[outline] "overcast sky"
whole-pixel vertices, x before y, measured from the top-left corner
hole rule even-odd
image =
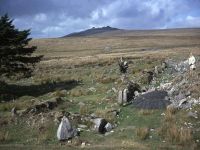
[[[72,32],[79,31],[93,27],[111,26],[123,29],[156,29],[177,28],[196,27],[200,27],[200,0],[0,0],[0,15],[7,13],[14,20],[14,24],[20,29],[29,29],[30,27],[32,33],[31,36],[35,38],[52,37],[57,37],[62,36],[68,34]]]

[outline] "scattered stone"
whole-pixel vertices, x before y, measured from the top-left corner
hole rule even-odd
[[[83,149],[86,145],[86,143],[84,142],[82,142],[81,146]]]
[[[120,90],[118,93],[118,102],[120,105],[123,104],[123,91]]]
[[[96,88],[92,87],[91,86],[88,90],[92,92],[96,92]]]
[[[127,95],[128,91],[129,90],[125,89],[123,91],[123,103],[127,103],[128,102]]]
[[[67,117],[64,116],[62,119],[62,120],[58,128],[57,132],[57,136],[58,140],[59,140],[61,141],[70,139],[77,135],[77,131],[73,128],[72,127]]]
[[[123,74],[127,73],[128,67],[128,62],[123,60],[123,57],[121,57],[119,63],[118,61],[119,68],[121,73]]]
[[[13,107],[11,111],[11,116],[13,117],[17,116],[17,111],[15,107]]]
[[[113,93],[117,93],[117,89],[113,87],[112,90],[115,92]]]
[[[108,122],[104,119],[102,118],[97,118],[93,120],[94,126],[95,131],[100,132],[98,133],[104,134],[106,131],[105,127]]]
[[[54,98],[43,102],[42,103],[36,104],[32,106],[21,112],[23,116],[24,115],[25,115],[29,113],[36,113],[45,112],[53,109],[59,105],[57,104],[59,104],[63,101],[60,97],[56,97],[58,98]]]
[[[84,129],[88,127],[85,125],[79,124],[78,127]]]
[[[138,108],[147,109],[157,109],[166,108],[171,102],[168,100],[166,100],[166,96],[168,96],[167,92],[165,91],[151,91],[153,92],[149,92],[145,94],[139,96],[135,98],[134,102],[133,100],[133,105]]]
[[[138,97],[140,95],[138,91],[135,91],[134,93],[135,97]]]
[[[78,105],[81,106],[85,106],[86,104],[82,102],[79,102]]]
[[[112,129],[113,128],[111,124],[109,123],[107,123],[105,127],[106,131],[106,132],[110,132]]]
[[[150,129],[151,132],[155,131],[155,129],[151,128],[153,129]]]
[[[188,90],[185,94],[186,97],[190,96],[191,94],[190,90],[189,92]]]
[[[112,124],[111,124],[104,119],[102,118],[95,118],[97,119],[93,119],[92,122],[94,123],[94,127],[95,131],[100,132],[98,133],[105,134],[106,132],[110,132],[113,128]]]
[[[189,111],[187,114],[188,117],[192,117],[197,119],[198,117],[197,113]]]
[[[165,116],[165,113],[162,113],[161,116]]]
[[[187,103],[187,99],[184,99],[180,100],[178,107],[179,106],[180,107],[182,105]]]

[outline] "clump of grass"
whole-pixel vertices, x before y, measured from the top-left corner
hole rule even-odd
[[[170,109],[172,108],[166,110],[164,118],[165,122],[166,122],[170,123],[175,122],[175,115],[174,117],[175,112],[174,109]]]
[[[177,108],[174,107],[170,105],[167,107],[167,114],[175,114],[177,112]]]
[[[163,123],[161,127],[158,131],[158,135],[165,139],[166,140],[172,143],[174,143],[182,145],[188,144],[186,145],[192,144],[190,145],[194,144],[192,133],[191,129],[181,127],[177,125],[176,121],[177,121],[175,117],[176,109],[170,107],[166,110]]]
[[[70,96],[77,97],[85,95],[88,95],[88,91],[85,90],[81,88],[82,89],[72,89],[70,92]]]
[[[113,123],[114,122],[116,117],[115,118],[114,112],[113,114],[110,110],[104,109],[97,109],[95,112],[95,113],[97,116],[105,119],[109,122]]]
[[[0,131],[0,142],[4,142],[8,140],[9,138],[9,132],[7,131]]]
[[[56,90],[54,94],[56,97],[64,97],[65,95],[65,93],[59,90]]]
[[[142,128],[138,128],[136,129],[136,133],[137,137],[141,140],[144,140],[148,138],[149,134],[149,128],[143,127]]]
[[[148,115],[151,115],[153,112],[153,110],[145,109],[143,109],[139,111],[139,115],[146,115],[144,116]]]
[[[103,78],[99,78],[98,77],[97,82],[104,84],[106,84],[111,83],[116,81],[118,79],[115,77],[101,77]]]
[[[163,134],[162,135],[162,137],[172,143],[176,143],[182,145],[188,144],[192,144],[193,142],[193,138],[191,129],[185,128],[181,128],[179,127],[175,124],[169,124],[171,125],[166,125],[162,126],[159,132],[160,132],[159,135]]]
[[[8,102],[10,103],[4,103],[0,104],[0,111],[5,111],[3,112],[8,111],[12,111],[10,110],[14,107],[14,103]]]
[[[56,128],[54,124],[50,122],[46,122],[44,125],[39,127],[38,130],[38,134],[39,132],[37,140],[38,144],[51,141],[55,135],[55,132]]]
[[[89,109],[87,105],[81,105],[79,111],[79,112],[81,115],[85,115],[89,114]]]

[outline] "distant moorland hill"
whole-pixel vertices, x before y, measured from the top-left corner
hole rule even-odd
[[[109,26],[105,27],[99,28],[92,27],[94,28],[89,29],[79,32],[72,33],[65,36],[63,37],[76,37],[85,36],[89,36],[101,33],[107,32],[120,30],[121,29],[111,27]]]

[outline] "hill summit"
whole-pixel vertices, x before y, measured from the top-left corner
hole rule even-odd
[[[63,37],[74,37],[85,36],[89,36],[94,35],[100,33],[114,31],[119,30],[121,29],[111,27],[109,26],[105,26],[107,27],[103,27],[99,28],[93,27],[90,29],[89,29],[79,32],[72,33],[65,36]]]

